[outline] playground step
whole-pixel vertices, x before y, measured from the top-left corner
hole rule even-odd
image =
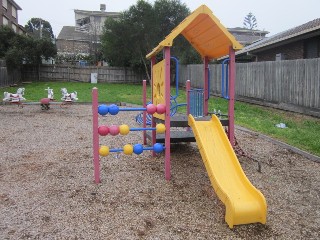
[[[177,115],[171,116],[170,121],[170,126],[173,127],[189,127],[188,124],[188,117],[185,115],[181,115],[175,114]],[[197,121],[209,121],[211,118],[211,116],[207,116],[205,117],[201,117],[194,119]],[[224,126],[228,126],[229,121],[227,120],[220,120],[222,125]],[[164,120],[156,118],[155,117],[155,122],[158,123],[164,123]]]
[[[170,135],[171,135],[170,141],[171,143],[188,142],[195,142],[195,138],[193,132],[191,131],[170,131]],[[165,134],[157,134],[156,137],[156,142],[163,143],[165,142]],[[151,132],[147,132],[146,135],[148,140],[152,141],[152,134]]]

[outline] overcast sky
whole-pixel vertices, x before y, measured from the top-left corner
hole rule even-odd
[[[192,11],[204,3],[211,9],[213,13],[225,27],[243,27],[243,21],[245,16],[251,11],[256,18],[258,25],[258,29],[271,32],[266,36],[271,36],[280,32],[305,23],[312,20],[320,17],[320,0],[241,0],[199,0],[195,1],[189,0],[180,0]],[[19,24],[24,26],[31,17],[38,17],[48,21],[51,25],[56,36],[58,35],[63,26],[75,26],[74,13],[74,9],[99,11],[101,3],[106,4],[106,11],[117,12],[127,10],[130,6],[135,4],[137,0],[49,0],[15,0],[22,10],[18,12]],[[153,0],[148,0],[153,4]]]

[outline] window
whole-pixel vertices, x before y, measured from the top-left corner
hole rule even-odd
[[[7,4],[8,6],[7,0],[2,0],[2,4],[3,8],[7,9],[8,8]]]
[[[318,58],[320,55],[320,37],[313,37],[315,38],[311,38],[305,41],[304,50],[304,58],[308,59],[313,58]]]
[[[12,24],[12,28],[14,32],[17,32],[17,26],[14,24]]]
[[[3,17],[3,25],[8,25],[9,23],[8,19],[4,16]]]
[[[17,18],[17,11],[15,7],[13,5],[12,8],[12,16],[15,18]]]

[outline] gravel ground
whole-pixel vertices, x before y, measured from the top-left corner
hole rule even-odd
[[[320,164],[309,160],[297,154],[247,132],[237,131],[236,136],[241,147],[249,156],[261,162],[262,172],[257,172],[257,163],[248,157],[239,157],[240,162],[248,178],[265,196],[268,206],[267,225],[257,224],[242,225],[229,229],[224,220],[225,208],[212,189],[196,144],[177,144],[172,146],[172,181],[164,180],[164,158],[162,154],[153,159],[148,152],[139,155],[127,156],[123,154],[112,154],[101,161],[102,168],[101,172],[102,184],[95,185],[93,179],[91,105],[72,105],[67,108],[61,108],[57,105],[46,111],[40,110],[40,106],[26,106],[22,109],[12,105],[0,106],[0,155],[0,239],[320,239]],[[129,143],[141,143],[141,132],[133,132],[127,136],[105,137],[100,140],[104,145],[117,148]],[[131,127],[137,126],[134,120],[135,113],[123,112],[116,116],[99,119],[100,123],[127,124]]]

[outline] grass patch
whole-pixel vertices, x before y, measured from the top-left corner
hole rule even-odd
[[[236,124],[267,135],[280,140],[294,146],[311,153],[320,156],[320,140],[319,136],[320,128],[320,119],[299,114],[241,102],[235,102],[235,120]],[[118,84],[101,83],[95,84],[87,83],[65,82],[38,82],[22,85],[26,88],[24,97],[31,102],[37,101],[47,96],[46,87],[53,88],[55,97],[58,101],[61,97],[60,89],[64,87],[70,92],[77,91],[78,93],[79,102],[91,102],[91,89],[96,86],[99,90],[99,102],[124,102],[142,105],[142,85]],[[221,98],[212,97],[209,101],[209,112],[213,112],[215,108],[223,113],[227,114],[228,102]],[[181,103],[186,102],[185,90],[179,90],[179,96],[176,102]],[[1,89],[4,91],[16,93],[17,87],[11,87]],[[279,123],[285,123],[288,128],[282,129],[274,126]],[[147,85],[147,93],[148,101],[150,101],[151,93],[150,85]],[[182,107],[178,112],[186,112],[186,108]],[[170,94],[175,95],[175,90],[173,87]]]

